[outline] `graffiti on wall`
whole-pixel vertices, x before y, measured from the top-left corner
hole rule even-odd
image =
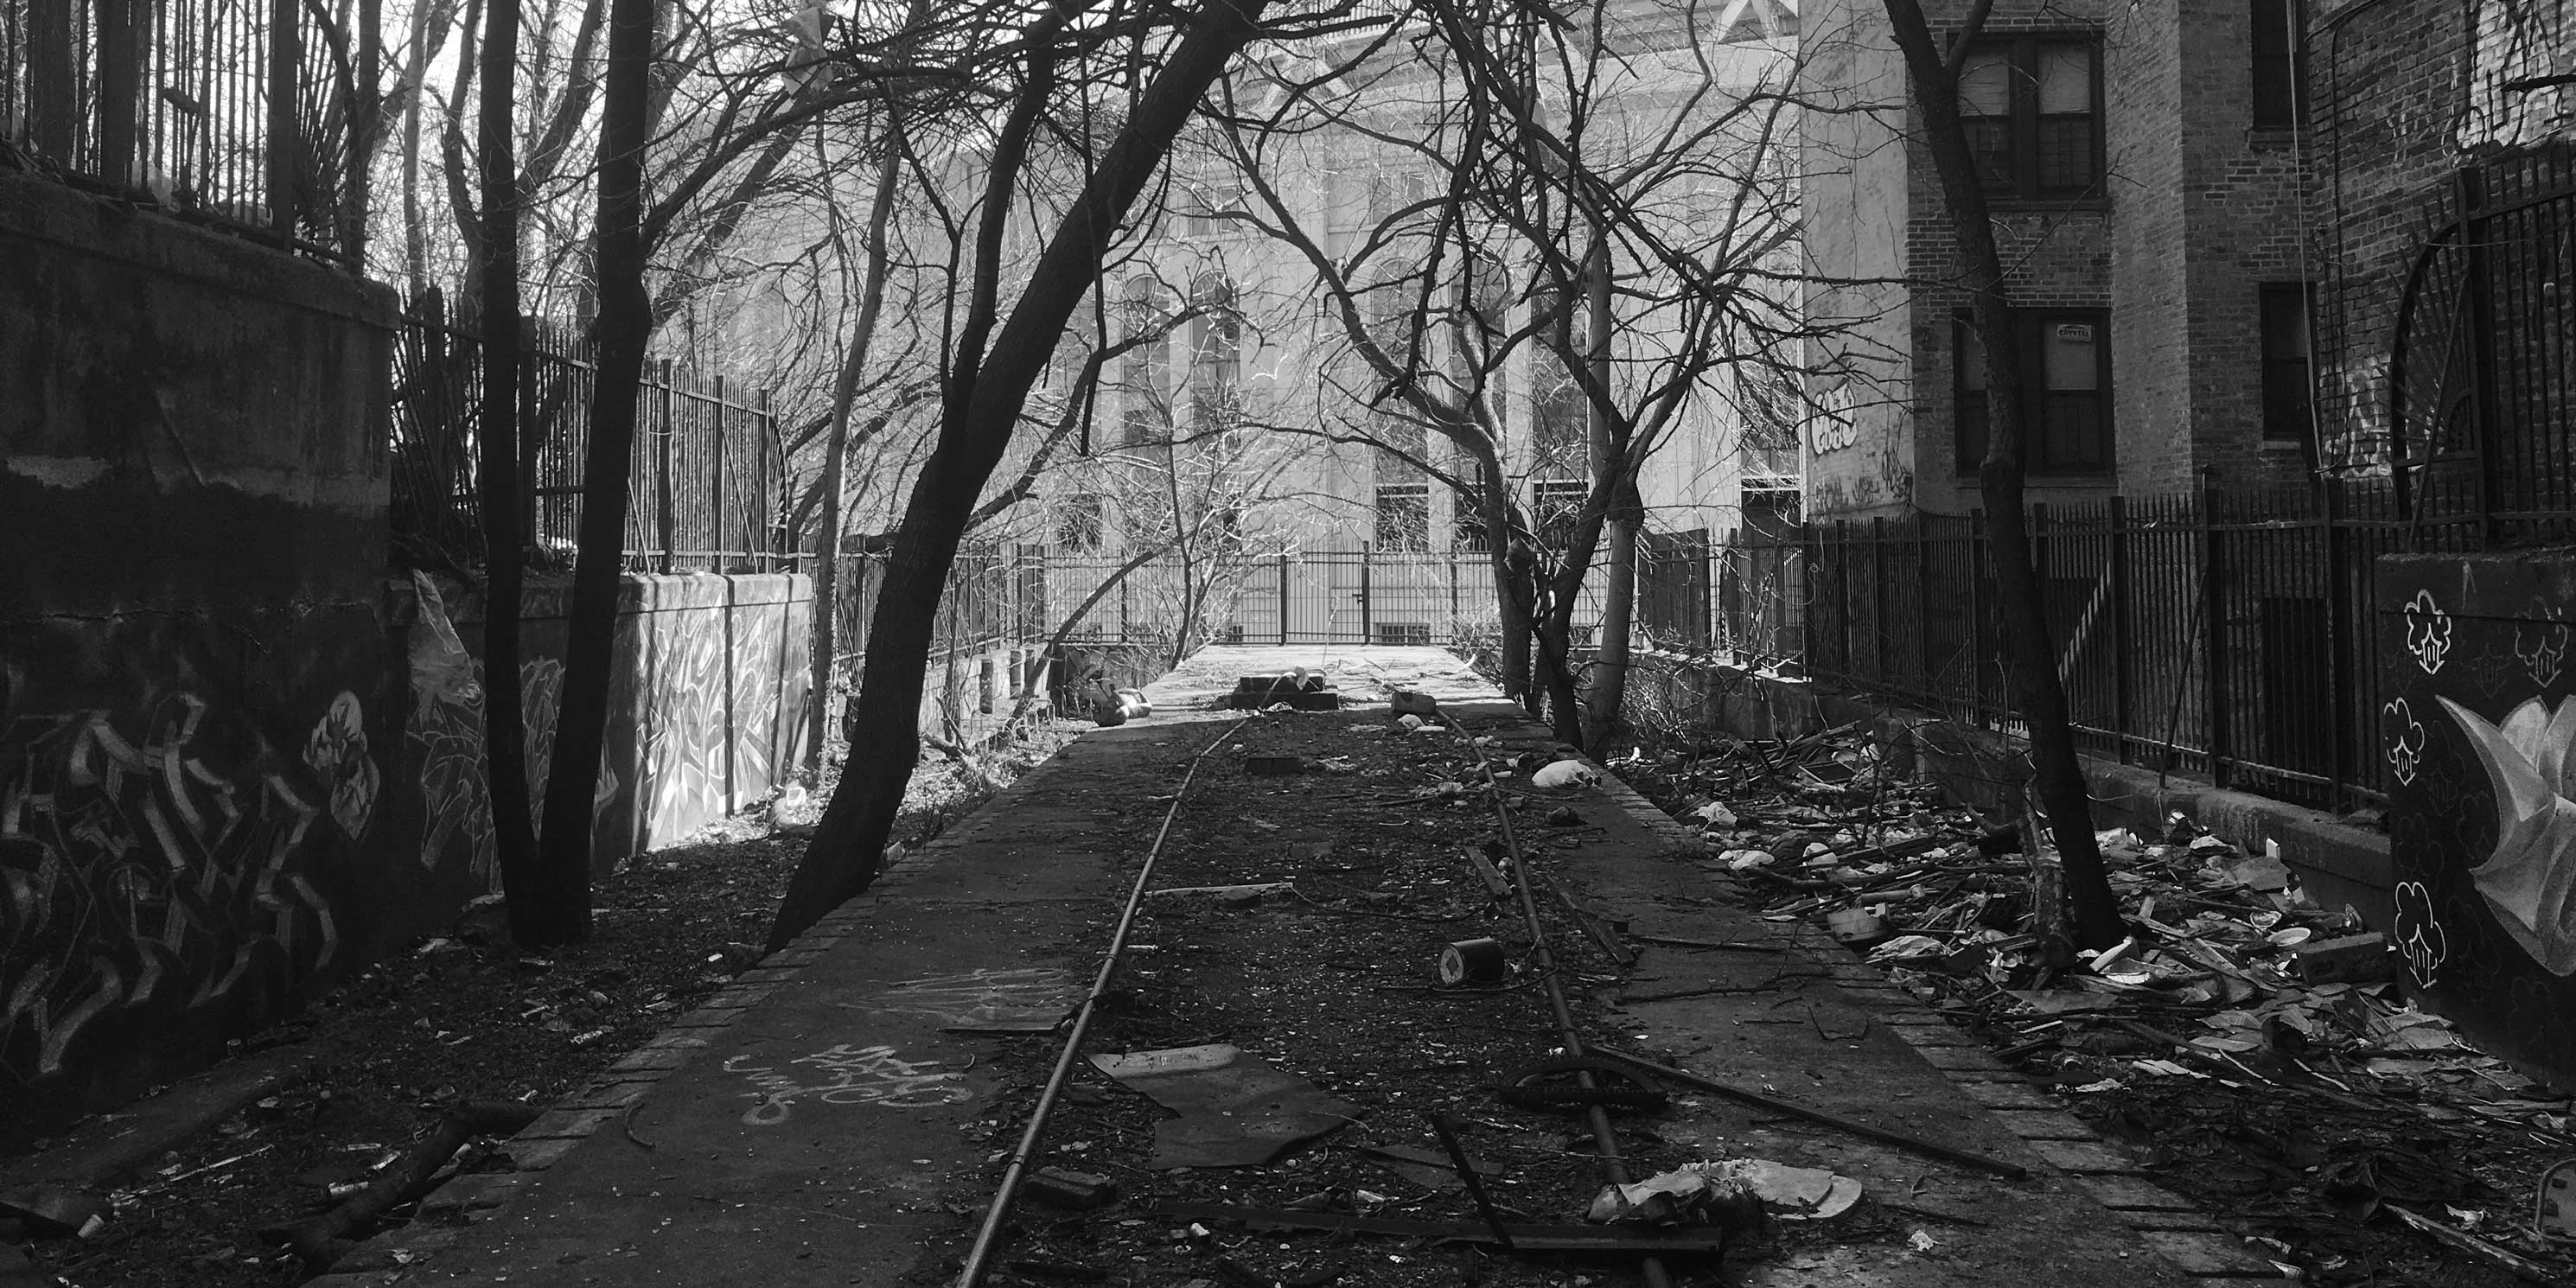
[[[342,946],[333,910],[305,875],[306,859],[327,828],[357,838],[373,818],[382,777],[364,732],[361,700],[343,690],[317,715],[301,748],[227,756],[212,737],[214,721],[239,718],[191,692],[167,692],[133,716],[97,709],[45,713],[18,709],[26,677],[13,669],[0,684],[0,922],[0,1049],[24,1076],[59,1073],[82,1034],[121,1013],[165,1014],[207,1007],[250,985],[266,989],[328,966]]]
[[[790,629],[790,605],[774,604],[657,610],[621,617],[609,708],[617,713],[593,797],[603,858],[670,843],[771,789],[801,721],[801,630]],[[407,749],[422,777],[429,817],[418,856],[423,866],[436,869],[449,854],[461,855],[489,888],[497,879],[485,776],[481,662],[464,646],[437,582],[414,575],[419,612],[409,631],[414,702]],[[533,650],[520,664],[532,798],[540,796],[552,753],[564,674],[560,659]]]
[[[2383,571],[2382,671],[2391,694],[2380,722],[2381,755],[2395,768],[2390,823],[2394,884],[2389,935],[2419,996],[2499,1055],[2576,1072],[2576,704],[2562,660],[2569,630],[2558,609],[2576,566],[2554,567],[2542,556],[2482,556],[2448,563],[2425,556],[2399,556]]]
[[[422,573],[413,573],[419,611],[409,630],[408,648],[414,707],[406,735],[411,762],[421,775],[428,818],[417,859],[424,869],[437,869],[449,854],[462,853],[469,871],[487,889],[499,889],[487,783],[481,661],[470,655],[456,632],[437,584]],[[524,658],[520,668],[531,806],[540,811],[560,705],[563,669],[558,658]],[[594,816],[604,811],[617,793],[619,778],[604,758],[594,792]]]

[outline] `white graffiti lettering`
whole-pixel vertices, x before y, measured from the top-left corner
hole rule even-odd
[[[856,1048],[843,1044],[789,1061],[791,1065],[809,1066],[823,1076],[821,1081],[805,1082],[814,1074],[765,1066],[744,1066],[738,1056],[724,1062],[724,1071],[745,1077],[755,1089],[740,1094],[756,1102],[741,1118],[746,1125],[771,1126],[788,1120],[794,1101],[809,1097],[830,1105],[869,1104],[884,1108],[931,1108],[972,1098],[960,1072],[937,1071],[940,1061],[907,1061],[896,1058],[894,1047],[882,1045]]]

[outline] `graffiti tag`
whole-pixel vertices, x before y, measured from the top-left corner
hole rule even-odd
[[[788,1120],[793,1102],[808,1097],[834,1105],[863,1104],[902,1109],[929,1108],[970,1099],[972,1093],[962,1086],[962,1072],[937,1071],[940,1061],[907,1061],[897,1058],[893,1046],[854,1047],[843,1044],[789,1061],[792,1066],[810,1066],[808,1070],[743,1065],[740,1055],[724,1061],[724,1071],[745,1077],[755,1089],[740,1094],[756,1102],[741,1118],[746,1125],[769,1126]]]
[[[1050,1028],[1074,1004],[1076,989],[1072,973],[1059,967],[1003,969],[983,968],[959,974],[900,981],[875,995],[870,1009],[929,1015],[953,1026],[1034,1023]]]

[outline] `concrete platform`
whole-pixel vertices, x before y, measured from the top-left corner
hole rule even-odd
[[[1428,691],[1512,750],[1553,740],[1436,649],[1209,649],[1153,686],[1156,716],[1086,735],[827,920],[511,1145],[520,1172],[463,1179],[426,1205],[424,1221],[376,1239],[321,1285],[931,1285],[947,1272],[937,1261],[980,1217],[994,1160],[1018,1132],[1033,1088],[996,1073],[994,1038],[964,1030],[1063,1004],[1087,986],[1148,825],[1221,714],[1204,708],[1239,675],[1315,666],[1354,699],[1399,685]],[[1867,1236],[1826,1234],[1783,1256],[1688,1280],[1768,1287],[2022,1283],[2162,1286],[2275,1275],[2185,1202],[2147,1182],[2077,1121],[1802,922],[1768,923],[1731,905],[1729,884],[1699,867],[1700,843],[1614,779],[1573,799],[1585,826],[1550,830],[1531,860],[1641,935],[1753,944],[1770,952],[1730,953],[1647,945],[1639,968],[1605,992],[1611,1031],[1636,1047],[1674,1053],[1687,1068],[2027,1166],[2032,1179],[2015,1182],[1685,1091],[1656,1132],[1706,1149],[1830,1167],[1927,1217]],[[1234,774],[1198,808],[1291,819],[1290,831],[1365,826],[1383,797]],[[1305,717],[1297,732],[1310,741],[1377,736],[1365,720]],[[1139,969],[1127,984],[1150,997],[1158,972]]]

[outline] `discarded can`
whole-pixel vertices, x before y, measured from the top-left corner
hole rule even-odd
[[[1466,983],[1490,983],[1500,981],[1507,972],[1507,957],[1502,944],[1490,937],[1454,942],[1444,947],[1438,961],[1438,974],[1443,985],[1454,986]]]

